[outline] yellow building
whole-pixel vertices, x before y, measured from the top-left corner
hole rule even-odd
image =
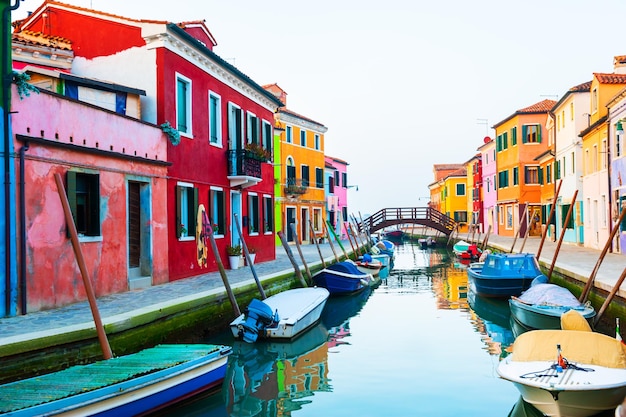
[[[314,236],[319,237],[324,235],[323,222],[326,217],[324,180],[325,176],[324,137],[327,129],[323,124],[287,109],[287,93],[276,84],[263,87],[280,99],[286,105],[275,114],[275,124],[278,128],[278,141],[279,145],[276,149],[274,162],[278,167],[275,171],[275,183],[279,189],[275,196],[276,212],[280,214],[280,222],[283,227],[283,232],[288,242],[295,242],[296,236],[301,243],[313,243]]]
[[[454,219],[457,223],[459,232],[467,232],[468,228],[468,213],[467,209],[468,205],[467,174],[465,166],[453,172],[443,179],[442,195],[441,200],[441,212]]]

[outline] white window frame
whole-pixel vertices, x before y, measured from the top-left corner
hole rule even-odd
[[[176,125],[175,127],[178,131],[178,118],[179,110],[180,102],[179,104],[178,84],[179,80],[184,81],[188,86],[187,94],[185,98],[185,104],[187,111],[186,123],[187,129],[186,131],[179,130],[179,133],[183,136],[190,138],[194,137],[193,136],[192,121],[192,81],[188,78],[181,74],[176,72],[175,75],[175,83],[176,111]]]
[[[320,150],[321,144],[321,138],[319,134],[315,134],[314,138],[314,142],[315,150]]]
[[[306,137],[307,132],[305,129],[301,129],[300,132],[300,139],[299,144],[301,147],[305,147],[307,146],[307,142]]]
[[[209,107],[209,144],[216,147],[223,148],[222,130],[222,100],[220,95],[214,92],[209,90],[208,109]],[[211,120],[211,98],[215,98],[217,102],[216,120]],[[211,141],[211,129],[214,123],[217,127],[216,134],[216,141],[214,142]]]
[[[256,115],[257,114],[247,111],[246,114],[246,143],[249,144],[253,143],[258,144],[260,143],[260,138],[261,136],[259,130],[261,129],[260,120]],[[253,130],[252,128],[253,122],[256,123],[256,138],[252,137]]]

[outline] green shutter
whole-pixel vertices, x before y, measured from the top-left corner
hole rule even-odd
[[[541,131],[542,133],[541,125],[537,125],[537,143],[541,143]]]
[[[528,131],[527,133],[528,127],[525,125],[523,125],[522,128],[522,141],[523,143],[527,143],[527,137]]]
[[[175,189],[176,201],[175,203],[176,207],[176,211],[175,228],[176,237],[179,238],[181,237],[180,231],[180,227],[182,218],[181,215],[182,215],[181,210],[181,187],[176,185]]]

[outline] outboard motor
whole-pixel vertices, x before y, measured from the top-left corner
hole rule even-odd
[[[262,332],[265,328],[278,321],[278,313],[274,314],[270,307],[263,302],[257,299],[253,299],[247,308],[245,315],[245,320],[240,326],[239,333],[243,340],[248,343],[253,343],[257,340],[259,332]]]

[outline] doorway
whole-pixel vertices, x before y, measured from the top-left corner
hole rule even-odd
[[[151,209],[150,211],[151,193],[149,183],[130,179],[127,183],[127,246],[128,282],[130,290],[152,286],[151,237]]]

